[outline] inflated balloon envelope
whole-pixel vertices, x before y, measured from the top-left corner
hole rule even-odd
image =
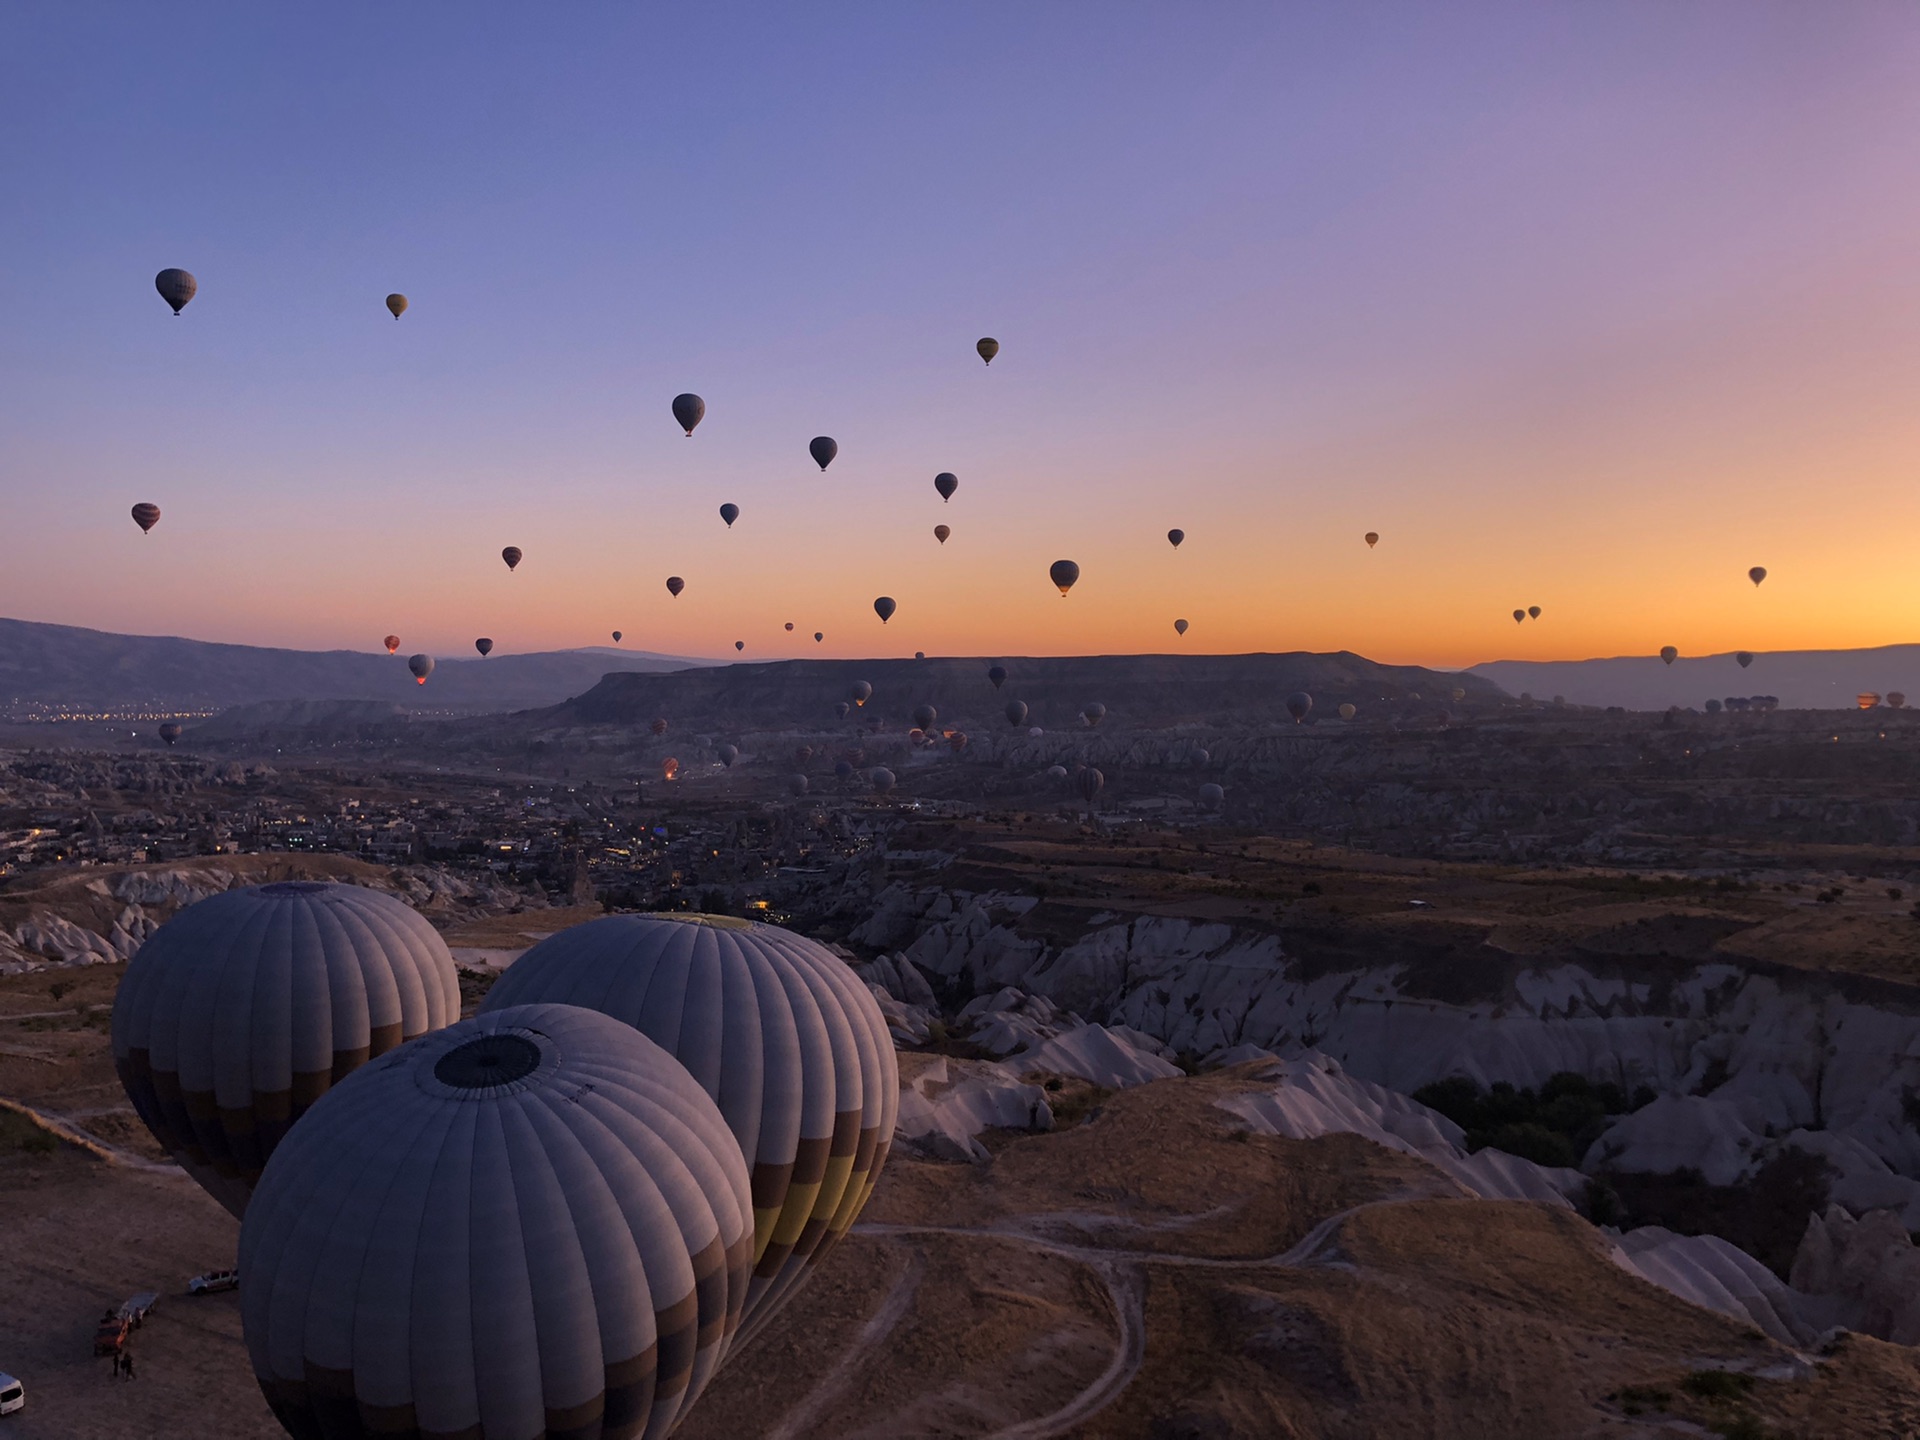
[[[724,917],[644,914],[605,917],[552,935],[526,952],[495,984],[480,1011],[536,1001],[587,1005],[635,1027],[681,1061],[720,1106],[751,1170],[755,1227],[754,1276],[743,1323],[755,1328],[781,1303],[849,1228],[874,1188],[890,1146],[899,1104],[896,1056],[886,1020],[872,994],[844,962],[822,945],[774,926]]]

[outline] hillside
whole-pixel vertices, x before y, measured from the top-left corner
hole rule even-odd
[[[267,701],[375,700],[440,709],[496,711],[551,705],[588,689],[609,671],[671,670],[704,662],[648,653],[596,649],[439,660],[427,687],[415,686],[402,654],[307,651],[204,642],[177,637],[119,635],[80,628],[0,618],[0,704],[16,712],[39,705],[100,710],[142,705],[164,710],[218,709]]]
[[[1468,673],[1486,678],[1512,694],[1529,693],[1542,700],[1558,695],[1575,704],[1624,707],[1633,710],[1664,710],[1671,706],[1702,708],[1706,699],[1763,694],[1777,697],[1784,708],[1852,709],[1860,692],[1902,692],[1920,701],[1920,644],[1853,650],[1755,652],[1751,666],[1740,668],[1731,652],[1694,658],[1682,657],[1669,667],[1655,655],[1614,657],[1562,662],[1496,661],[1473,666]]]
[[[921,660],[814,660],[726,666],[664,674],[614,673],[552,714],[556,722],[586,724],[644,724],[663,714],[685,724],[769,729],[828,722],[857,681],[874,687],[865,715],[899,724],[922,702],[936,706],[944,720],[1004,724],[1003,707],[1016,699],[1031,707],[1027,723],[1055,729],[1076,723],[1083,706],[1104,703],[1114,725],[1160,728],[1183,724],[1284,722],[1286,696],[1300,690],[1314,696],[1316,716],[1330,716],[1343,701],[1364,705],[1413,699],[1449,703],[1452,689],[1465,688],[1469,707],[1503,699],[1497,686],[1481,677],[1378,664],[1354,654],[1291,653],[1218,656],[1124,655],[1001,659],[1009,675],[997,693],[987,679],[989,659],[944,657]]]

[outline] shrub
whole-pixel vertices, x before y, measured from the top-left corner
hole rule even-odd
[[[1743,1398],[1752,1388],[1754,1382],[1751,1376],[1724,1370],[1696,1370],[1688,1374],[1682,1382],[1683,1388],[1690,1394],[1707,1399],[1730,1400]]]

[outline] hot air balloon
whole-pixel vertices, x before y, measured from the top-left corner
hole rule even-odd
[[[1079,770],[1075,778],[1077,787],[1083,799],[1091,806],[1104,784],[1104,774],[1099,770],[1091,766],[1086,766]]]
[[[1045,773],[1049,778],[1057,781],[1066,779],[1069,771],[1062,765],[1056,764],[1049,767]]]
[[[704,400],[699,396],[690,392],[677,395],[670,404],[675,422],[682,426],[687,437],[691,437],[694,430],[704,417],[706,408]]]
[[[679,1062],[634,1028],[577,1005],[496,1007],[347,1077],[275,1155],[241,1235],[242,1318],[250,1359],[268,1403],[291,1435],[665,1436],[695,1402],[733,1343],[750,1287],[754,1224],[749,1169],[719,1107]]]
[[[969,742],[969,738],[964,732],[956,730],[950,733],[947,737],[950,750],[956,755],[964,751]]]
[[[1177,549],[1185,538],[1183,530],[1177,528],[1167,531],[1167,538],[1171,545]]]
[[[1735,653],[1734,657],[1737,663],[1743,669],[1748,667],[1752,664],[1754,657],[1751,652],[1741,651]]]
[[[887,622],[897,609],[895,600],[887,596],[880,596],[873,601],[873,608],[883,624]]]
[[[229,890],[186,907],[151,936],[132,959],[113,1004],[112,1043],[116,1070],[137,1113],[165,1149],[230,1212],[239,1217],[275,1146],[334,1082],[367,1061],[459,1018],[461,1000],[452,956],[436,930],[406,903],[380,892],[344,883],[283,882]]]
[[[788,782],[790,791],[796,796],[806,795],[810,789],[810,780],[805,774],[792,774]]]
[[[950,472],[940,472],[934,479],[934,486],[944,501],[949,501],[958,488],[958,481],[956,476]]]
[[[1198,802],[1203,808],[1211,810],[1220,808],[1224,801],[1224,789],[1218,783],[1208,782],[1201,785],[1198,790]]]
[[[670,595],[677,598],[682,592],[685,587],[685,581],[679,576],[669,576],[665,583]]]
[[[938,524],[933,529],[933,533],[937,541],[944,545],[951,533],[950,527],[945,524]]]
[[[737,652],[744,652],[744,640],[736,640],[734,643]]]
[[[1766,578],[1768,572],[1764,567],[1756,566],[1749,570],[1748,577],[1757,588]]]
[[[158,728],[158,733],[161,739],[171,748],[183,734],[183,728],[178,722],[163,722]]]
[[[1529,618],[1537,620],[1542,612],[1541,607],[1537,605],[1529,606],[1527,611]]]
[[[1028,729],[1028,734],[1029,738],[1041,738],[1044,733],[1043,727],[1033,726]]]
[[[475,640],[475,648],[483,658],[490,654],[494,643],[490,638],[483,637]]]
[[[989,667],[987,677],[995,689],[999,690],[1007,677],[1007,671],[1004,666],[996,664]]]
[[[724,768],[731,769],[739,757],[739,752],[737,747],[731,744],[723,744],[716,749],[716,755],[722,764]]]
[[[1671,666],[1677,659],[1679,653],[1676,646],[1668,645],[1662,647],[1659,653],[1659,657],[1665,664]]]
[[[850,697],[856,706],[863,706],[871,696],[874,690],[871,684],[865,681],[855,681],[850,689]]]
[[[677,757],[665,757],[660,764],[662,779],[670,783],[676,778],[680,768]]]
[[[617,645],[622,639],[622,632],[616,630],[611,633],[611,638]]]
[[[876,767],[867,773],[869,782],[875,793],[884,794],[891,790],[896,782],[896,777],[891,770],[884,767]]]
[[[1175,620],[1173,627],[1177,635],[1182,636],[1186,633],[1189,627],[1189,623],[1185,618],[1180,618]]]
[[[814,638],[817,643],[823,642],[824,638],[823,632],[814,632]]]
[[[719,514],[728,528],[731,528],[740,513],[738,505],[730,502],[722,504],[719,508]]]
[[[1081,712],[1081,717],[1089,728],[1096,728],[1105,717],[1107,710],[1103,703],[1093,702],[1085,706]]]
[[[795,628],[793,622],[786,622],[784,628],[786,632],[792,632]]]
[[[417,684],[424,685],[428,676],[432,673],[435,663],[431,655],[415,654],[409,658],[407,664],[409,670],[415,678]]]
[[[1906,707],[1907,697],[1903,692],[1888,692],[1885,698],[1889,707],[1896,709],[1902,709]]]
[[[657,737],[665,735],[669,728],[668,722],[663,718],[656,718],[651,724],[650,728],[653,734]]]
[[[1007,703],[1004,712],[1011,727],[1017,728],[1025,724],[1029,714],[1029,707],[1025,702],[1014,700]]]
[[[160,519],[160,510],[157,505],[147,502],[143,502],[134,505],[131,510],[132,517],[143,533],[150,532]]]
[[[401,642],[399,636],[390,634],[384,638],[383,644],[389,654],[396,654]]]
[[[1000,346],[998,340],[988,337],[984,337],[977,341],[976,350],[986,364],[990,364],[992,359],[998,354]]]
[[[1717,714],[1721,712],[1723,708],[1722,702],[1718,699],[1709,699],[1706,701],[1704,707],[1707,714]]]
[[[1451,697],[1455,703],[1461,703],[1466,697],[1466,690],[1462,687],[1454,687],[1450,692]]]
[[[1858,708],[1862,710],[1869,710],[1879,705],[1881,701],[1881,695],[1871,692],[1862,692],[1855,697]]]
[[[157,274],[154,281],[156,289],[165,302],[169,304],[176,317],[197,293],[197,282],[194,276],[181,268],[166,268]]]
[[[850,778],[854,772],[854,765],[849,761],[843,758],[835,761],[834,770],[837,779],[844,781]]]
[[[1304,692],[1294,692],[1285,699],[1285,708],[1297,724],[1302,722],[1313,706],[1312,696]]]
[[[1069,560],[1057,560],[1050,566],[1049,573],[1051,581],[1055,584],[1063,598],[1077,581],[1080,574],[1079,565]]]
[[[930,704],[923,703],[915,707],[911,713],[914,724],[924,730],[932,729],[937,719],[937,709]]]
[[[1357,713],[1357,709],[1351,702],[1339,704],[1337,712],[1342,721],[1351,721]]]
[[[1516,623],[1523,623],[1526,617],[1526,612],[1517,608],[1512,614]]]
[[[837,444],[831,437],[818,436],[809,442],[809,453],[823,472],[837,455]]]
[[[843,720],[846,719],[849,714],[852,707],[846,701],[838,702],[836,709],[837,717]]]
[[[1367,532],[1364,537],[1365,542],[1369,548],[1374,548],[1377,544],[1380,537],[1377,532]]]
[[[405,295],[396,292],[388,295],[385,302],[386,307],[397,321],[408,306],[408,301]]]
[[[511,573],[522,559],[522,552],[520,548],[515,546],[506,546],[501,553],[501,557]]]
[[[1209,751],[1203,747],[1196,747],[1192,753],[1192,763],[1198,768],[1204,768],[1210,761],[1211,757]]]

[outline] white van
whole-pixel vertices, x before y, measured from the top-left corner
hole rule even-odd
[[[24,1389],[20,1381],[4,1372],[0,1372],[0,1416],[24,1409]]]

